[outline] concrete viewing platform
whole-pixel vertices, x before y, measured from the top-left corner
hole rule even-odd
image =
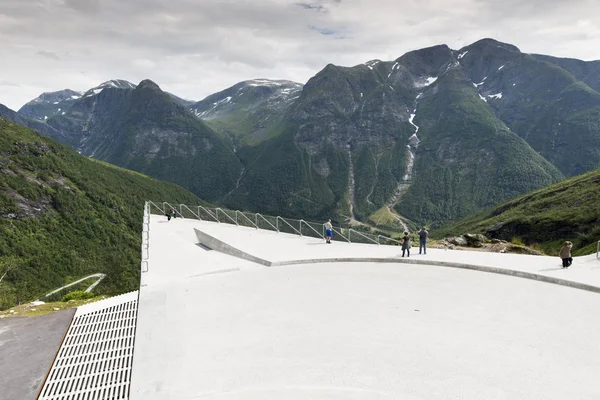
[[[600,399],[597,373],[600,369],[600,321],[597,317],[600,301],[600,262],[594,256],[576,257],[571,268],[562,270],[559,257],[549,257],[431,249],[425,255],[402,258],[400,247],[336,242],[328,246],[323,240],[211,222],[150,216],[148,272],[142,273],[131,384],[131,399],[576,399]]]

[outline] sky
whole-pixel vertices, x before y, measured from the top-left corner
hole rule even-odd
[[[304,83],[328,64],[352,66],[374,59],[393,60],[411,50],[441,44],[457,49],[487,37],[513,44],[525,52],[592,60],[600,59],[600,2],[594,0],[230,0],[0,0],[0,103],[16,110],[43,92],[69,89],[84,91],[110,79],[125,79],[137,84],[144,79],[151,79],[163,89],[186,99],[198,100],[242,81],[256,78],[285,79]]]

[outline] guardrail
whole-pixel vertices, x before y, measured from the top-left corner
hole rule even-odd
[[[184,204],[174,205],[167,202],[157,203],[148,200],[146,204],[144,220],[148,225],[144,224],[142,251],[142,272],[146,272],[148,267],[148,261],[149,215],[155,210],[164,216],[169,208],[177,211],[177,217],[212,221],[229,224],[286,233],[295,234],[299,236],[308,236],[325,239],[325,224],[298,219],[285,218],[280,216],[271,216],[237,210],[230,210],[218,207],[214,208],[199,206],[188,206]],[[339,240],[351,243],[360,243],[382,245],[397,245],[401,242],[383,235],[374,235],[351,228],[333,227],[334,236],[332,240]]]

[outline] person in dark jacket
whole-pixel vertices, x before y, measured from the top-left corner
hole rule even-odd
[[[168,219],[169,222],[172,216],[174,211],[172,208],[168,208],[170,209],[166,212],[166,215]]]
[[[404,236],[402,238],[402,257],[404,257],[406,251],[407,257],[410,257],[410,253],[411,243],[410,238],[408,232],[404,232]]]
[[[572,263],[571,250],[573,246],[573,244],[569,241],[565,241],[559,252],[559,256],[562,260],[562,264],[563,268],[568,268]]]
[[[423,251],[424,254],[426,254],[426,244],[428,236],[428,232],[424,226],[418,233],[419,237],[419,255]]]

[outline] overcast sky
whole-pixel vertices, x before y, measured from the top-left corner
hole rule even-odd
[[[600,59],[600,1],[594,0],[247,0],[0,0],[0,102],[15,110],[41,93],[67,88],[83,91],[109,79],[125,79],[135,83],[146,78],[154,80],[163,89],[188,99],[198,100],[243,80],[255,78],[288,79],[304,83],[328,63],[351,66],[373,59],[392,60],[411,50],[444,43],[456,50],[486,36],[516,45],[521,51],[590,60]]]

